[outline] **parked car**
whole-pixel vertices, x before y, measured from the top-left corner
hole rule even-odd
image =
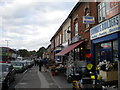
[[[21,60],[23,61],[19,61],[22,62],[24,64],[24,68],[25,70],[29,68],[28,67],[27,60]]]
[[[12,65],[7,63],[0,63],[0,83],[1,89],[0,90],[7,90],[8,89],[11,82],[15,80],[15,76],[16,74],[14,69]]]
[[[21,72],[19,73],[24,72],[25,68],[23,62],[21,61],[11,61],[11,65],[12,64],[14,68],[16,73],[18,73]]]
[[[31,60],[27,60],[28,69],[29,68],[30,68],[34,65]]]

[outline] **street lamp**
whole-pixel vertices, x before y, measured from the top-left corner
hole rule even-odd
[[[8,48],[8,44],[10,40],[5,40],[7,42],[7,46]]]
[[[68,29],[67,34],[68,32],[68,46],[70,42],[70,40],[69,42],[70,36],[71,31]]]

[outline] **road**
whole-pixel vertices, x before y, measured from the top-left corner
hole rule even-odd
[[[30,69],[29,69],[23,73],[18,73],[16,76],[16,80],[10,85],[10,89],[8,90],[24,90],[22,89],[27,90],[28,88],[28,90],[32,89],[30,90],[34,89],[36,90],[36,89],[40,90],[38,89],[42,90],[41,89],[45,90],[44,89],[48,90],[48,89],[52,90],[56,89],[54,90],[72,90],[72,85],[66,82],[65,76],[55,76],[53,77],[49,71],[47,72],[43,72],[45,71],[39,72],[39,71],[37,66],[34,66]]]
[[[30,69],[27,70],[22,73],[16,73],[15,81],[10,84],[10,86],[9,90],[14,90],[15,86],[17,85],[24,76]]]

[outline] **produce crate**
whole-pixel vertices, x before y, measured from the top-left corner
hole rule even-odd
[[[100,72],[99,73],[103,80],[107,81],[111,81],[118,80],[118,71],[106,71],[100,70]]]

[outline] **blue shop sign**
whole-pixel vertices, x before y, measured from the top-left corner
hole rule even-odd
[[[107,35],[112,33],[120,31],[120,14],[110,19],[105,21],[98,25],[90,29],[90,36],[91,40],[94,39]]]
[[[86,24],[94,24],[95,22],[94,17],[92,16],[83,16],[83,23]]]

